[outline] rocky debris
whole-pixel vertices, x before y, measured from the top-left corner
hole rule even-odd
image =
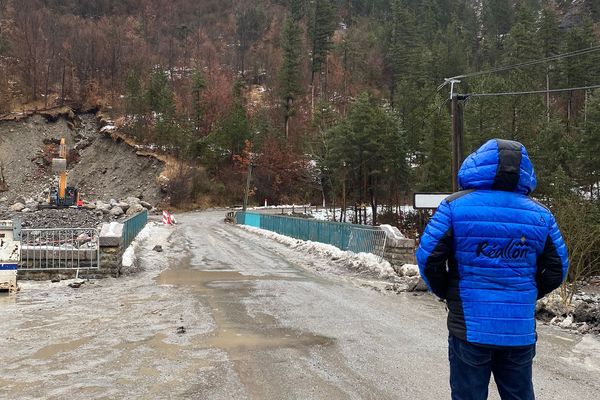
[[[104,201],[98,200],[95,204],[95,209],[99,210],[105,213],[106,213],[110,212],[111,208],[111,205],[103,202]]]
[[[39,204],[36,200],[32,199],[30,199],[26,201],[25,206],[29,211],[35,211],[38,209],[39,205]],[[25,212],[24,209],[23,212]]]
[[[23,228],[97,228],[103,222],[107,222],[112,219],[110,215],[97,215],[94,211],[81,209],[65,208],[67,209],[42,209],[37,211],[24,213],[8,212],[0,212],[0,219],[11,219],[15,218],[20,219]]]
[[[160,245],[156,245],[153,249],[153,251],[158,252],[163,252],[163,247]]]
[[[415,276],[413,277],[412,277],[408,280],[408,284],[407,291],[412,292],[424,292],[428,291],[427,285],[425,283],[423,279],[419,276]]]
[[[581,302],[575,309],[573,312],[573,320],[576,322],[583,322],[593,324],[600,324],[600,305],[586,302]]]
[[[32,198],[26,200],[21,198],[19,202],[7,207],[0,203],[0,219],[10,219],[17,218],[21,220],[23,228],[72,228],[76,227],[87,228],[98,228],[103,222],[119,221],[146,210],[152,211],[157,210],[149,203],[143,205],[141,199],[134,197],[129,197],[125,200],[113,200],[109,203],[99,200],[95,202],[87,203],[81,208],[64,208],[60,209],[40,208],[44,203]]]
[[[84,114],[74,115],[72,110],[66,108],[53,110],[43,115],[30,113],[17,120],[0,121],[0,153],[5,166],[4,170],[8,191],[1,193],[11,205],[18,202],[17,197],[22,196],[29,197],[55,185],[56,175],[50,169],[51,159],[56,156],[57,147],[61,138],[65,138],[69,152],[69,173],[76,180],[83,200],[98,199],[106,201],[111,198],[122,198],[133,195],[141,198],[150,203],[157,203],[164,198],[157,178],[164,167],[164,163],[155,157],[138,155],[137,150],[126,143],[100,133],[100,128],[94,114]]]
[[[571,305],[565,305],[556,290],[555,292],[538,301],[536,308],[536,314],[537,318],[552,325],[554,325],[583,334],[588,333],[600,334],[600,294],[589,294],[581,291],[573,296],[573,300]]]
[[[136,204],[132,204],[128,209],[126,215],[128,216],[132,216],[138,213],[146,210],[147,209],[140,204],[138,203]]]
[[[123,215],[124,213],[123,209],[121,207],[117,206],[115,206],[109,211],[110,215],[114,216],[115,217],[119,217]]]
[[[18,202],[14,204],[8,209],[11,211],[16,212],[20,212],[24,209],[26,208],[24,204],[20,202]]]
[[[557,293],[551,293],[551,294],[542,299],[537,302],[536,307],[536,314],[537,318],[543,321],[548,322],[552,320],[557,317],[561,318],[565,318],[571,311],[570,307],[565,304]]]
[[[83,283],[84,285],[85,281],[80,281],[78,282],[72,282],[68,284],[69,287],[74,288],[80,288]]]
[[[400,276],[403,277],[411,277],[418,276],[420,275],[418,266],[413,264],[404,264],[400,266],[398,266],[394,265],[393,267],[395,272]]]

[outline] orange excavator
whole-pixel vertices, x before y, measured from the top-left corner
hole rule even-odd
[[[73,186],[68,186],[67,157],[67,152],[65,139],[61,138],[59,150],[59,157],[52,160],[52,168],[54,172],[58,173],[59,177],[58,187],[50,187],[49,202],[50,207],[57,208],[72,207],[74,206],[79,207],[83,205],[83,203],[80,199],[77,187]]]

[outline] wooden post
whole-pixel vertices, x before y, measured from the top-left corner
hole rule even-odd
[[[463,158],[463,132],[464,128],[463,109],[463,105],[460,101],[464,100],[464,96],[454,95],[452,97],[452,172],[452,188],[453,192],[459,191],[458,174]]]
[[[254,164],[250,163],[248,169],[247,179],[245,191],[243,207],[243,208],[244,213],[247,209],[249,192],[251,179],[253,165]]]

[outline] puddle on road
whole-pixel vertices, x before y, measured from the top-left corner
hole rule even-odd
[[[60,353],[72,351],[82,346],[90,341],[93,337],[86,337],[67,342],[61,343],[57,343],[43,347],[35,353],[33,354],[32,358],[39,359],[47,359],[51,358]]]
[[[200,270],[193,267],[190,262],[190,257],[186,257],[180,264],[164,271],[155,279],[158,285],[169,285],[185,287],[202,296],[205,304],[210,308],[217,327],[212,333],[197,340],[194,344],[198,346],[218,348],[228,352],[235,360],[239,357],[249,358],[247,350],[265,350],[283,348],[307,349],[311,346],[330,346],[334,341],[327,337],[280,327],[272,316],[264,314],[248,315],[246,309],[241,300],[252,296],[251,291],[255,281],[305,281],[304,277],[265,275],[264,276],[244,275],[236,271],[212,270]]]
[[[12,304],[16,304],[16,294],[12,293],[2,292],[0,292],[0,306]]]

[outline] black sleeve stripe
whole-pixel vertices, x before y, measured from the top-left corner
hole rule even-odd
[[[548,235],[543,251],[537,261],[536,283],[538,290],[538,299],[553,291],[561,285],[563,279],[562,262],[555,245],[550,235]]]
[[[450,203],[462,197],[475,191],[475,189],[468,189],[470,190],[465,190],[457,192],[449,196],[444,200]]]
[[[451,227],[444,234],[428,257],[425,265],[424,272],[426,278],[429,282],[433,293],[439,297],[445,299],[447,295],[448,285],[448,280],[447,261],[451,253],[453,241],[453,232]]]

